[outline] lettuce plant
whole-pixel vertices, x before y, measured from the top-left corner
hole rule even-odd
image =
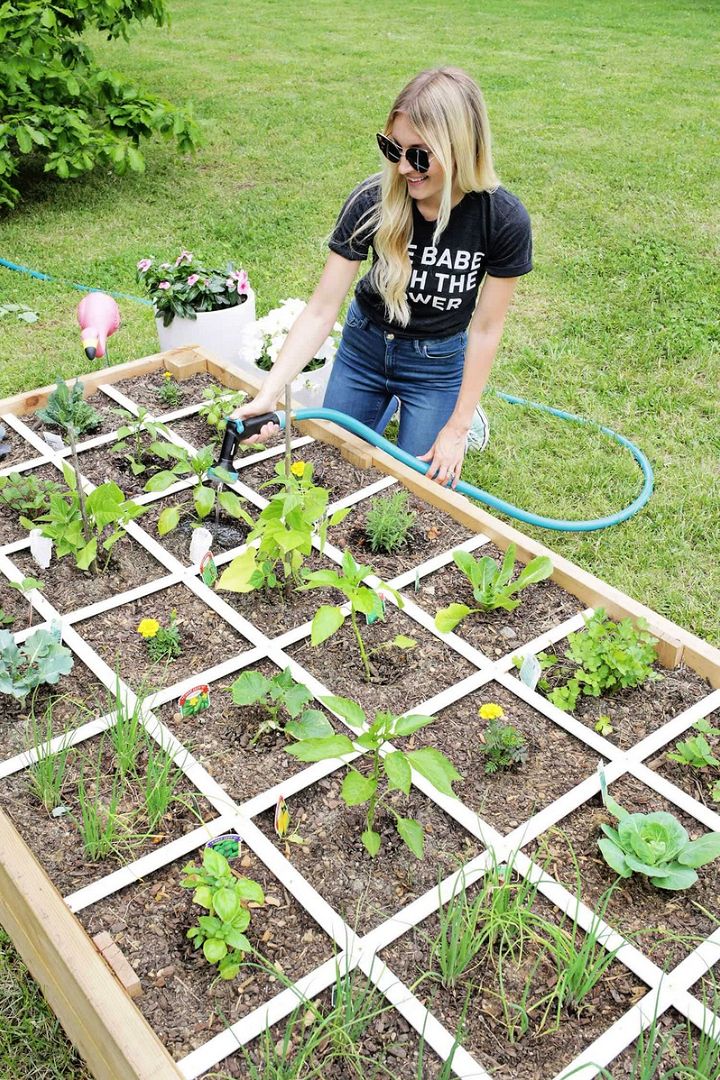
[[[54,634],[44,629],[38,629],[22,645],[17,645],[11,633],[6,630],[0,630],[0,694],[7,694],[23,702],[31,691],[41,684],[56,685],[61,675],[69,674],[73,664],[72,652],[60,643]]]
[[[469,552],[457,551],[452,555],[454,562],[470,582],[477,607],[472,608],[464,604],[453,603],[437,612],[435,622],[436,628],[442,632],[452,631],[458,623],[468,615],[477,612],[486,612],[501,608],[509,612],[518,607],[521,601],[513,596],[527,587],[550,577],[553,569],[551,561],[547,556],[537,556],[525,566],[513,582],[512,578],[515,564],[516,545],[511,543],[508,547],[500,567],[491,556],[485,556],[477,560]]]
[[[603,800],[607,809],[618,821],[617,829],[603,823],[601,827],[605,837],[597,842],[607,864],[623,878],[630,878],[634,872],[645,875],[655,887],[676,891],[690,887],[699,879],[696,870],[720,856],[720,832],[708,833],[692,842],[686,830],[673,814],[665,812],[643,813],[630,813],[617,803],[608,793],[604,775],[600,774]]]

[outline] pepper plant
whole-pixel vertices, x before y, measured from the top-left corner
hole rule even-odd
[[[241,706],[259,705],[265,714],[249,745],[255,745],[264,734],[279,731],[293,739],[320,738],[333,734],[333,728],[325,715],[320,710],[306,708],[312,697],[308,688],[292,679],[291,671],[287,668],[269,679],[258,671],[243,672],[229,688],[234,704]],[[282,713],[287,713],[288,720],[283,719]]]
[[[366,680],[370,681],[372,673],[370,665],[370,657],[379,650],[395,647],[403,649],[413,648],[417,644],[415,640],[404,635],[398,635],[392,640],[370,649],[366,646],[360,628],[359,614],[365,616],[368,623],[384,617],[384,602],[379,590],[364,583],[364,579],[374,573],[370,567],[357,563],[350,552],[345,550],[340,571],[333,569],[305,572],[305,582],[297,591],[333,587],[342,592],[350,603],[350,619],[357,643]],[[334,634],[343,624],[346,617],[340,606],[322,605],[316,612],[312,622],[311,635],[311,645],[318,645]],[[402,598],[398,592],[384,582],[380,582],[380,588],[394,596],[399,607],[403,607]]]
[[[214,433],[212,437],[214,441],[222,441],[227,418],[240,406],[247,400],[247,394],[243,391],[229,391],[227,387],[212,385],[204,389],[202,395],[204,402],[199,411],[199,416],[212,428]],[[243,444],[239,443],[238,448],[243,450]]]
[[[152,444],[153,453],[167,462],[172,462],[171,467],[155,474],[145,485],[145,492],[160,492],[166,490],[185,476],[193,478],[192,499],[167,508],[161,512],[157,525],[159,535],[163,536],[177,528],[183,516],[196,517],[200,523],[218,506],[231,518],[243,521],[252,528],[254,522],[244,507],[244,501],[235,492],[225,489],[218,492],[211,482],[207,481],[206,473],[213,463],[215,455],[211,446],[205,447],[193,455],[184,447],[168,442],[157,442]]]
[[[182,868],[186,878],[180,882],[183,888],[193,889],[193,901],[209,913],[198,918],[198,925],[187,930],[187,936],[196,949],[202,947],[204,956],[209,963],[217,966],[219,976],[225,980],[233,979],[240,971],[243,955],[252,952],[253,948],[245,933],[251,921],[249,903],[261,905],[266,901],[260,884],[248,878],[236,876],[231,869],[227,859],[216,849],[205,847],[201,867],[191,863]]]
[[[397,750],[381,755],[382,746],[392,738],[408,736],[433,722],[435,717],[417,714],[398,717],[389,712],[378,712],[371,726],[353,739],[343,734],[335,734],[322,738],[307,738],[285,748],[287,752],[303,762],[313,762],[340,757],[356,751],[369,753],[371,765],[369,776],[349,764],[340,794],[348,807],[367,804],[365,827],[360,840],[373,858],[379,852],[382,837],[375,827],[379,811],[384,808],[394,817],[398,834],[416,857],[421,860],[424,850],[424,831],[418,820],[402,817],[387,801],[387,796],[394,789],[410,795],[412,768],[424,777],[442,794],[456,797],[451,785],[462,778],[450,760],[439,751],[429,746],[409,751]],[[366,715],[359,705],[346,698],[331,696],[322,699],[323,703],[344,719],[353,728],[360,729],[367,726]]]
[[[442,632],[452,631],[467,615],[479,612],[488,612],[500,608],[509,612],[517,608],[521,602],[514,595],[527,587],[550,577],[553,569],[551,561],[547,556],[536,556],[521,570],[516,579],[512,580],[515,565],[516,545],[511,543],[508,547],[500,567],[490,555],[476,560],[469,552],[457,551],[452,555],[454,562],[470,582],[477,607],[472,608],[464,604],[453,603],[437,612],[434,625]]]
[[[155,453],[155,442],[165,442],[168,432],[167,426],[158,421],[153,420],[148,410],[139,405],[137,417],[123,409],[114,410],[125,422],[117,430],[118,441],[111,447],[112,451],[119,454],[128,464],[134,477],[147,472],[147,458]],[[151,441],[149,445],[145,445],[149,436]]]
[[[37,630],[20,645],[16,644],[12,633],[6,630],[0,630],[0,694],[9,695],[23,702],[29,693],[42,684],[56,685],[60,677],[69,673],[73,665],[72,652],[61,644],[54,633],[41,628]]]

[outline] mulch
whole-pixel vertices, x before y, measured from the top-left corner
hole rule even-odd
[[[120,451],[114,452],[110,448],[112,444],[81,452],[79,456],[79,462],[82,475],[96,485],[111,481],[116,483],[128,499],[144,493],[147,481],[156,473],[166,469],[172,464],[164,461],[153,454],[144,452],[153,440],[149,433],[145,432],[142,437],[142,463],[145,467],[145,471],[138,475],[134,475],[130,464]],[[133,448],[128,442],[128,453]]]
[[[222,509],[217,518],[214,510],[202,522],[195,516],[193,498],[193,489],[189,488],[182,492],[150,503],[142,516],[137,519],[139,525],[157,542],[185,565],[190,564],[190,546],[195,527],[201,526],[213,534],[212,552],[216,555],[239,546],[245,542],[249,528],[243,521],[229,517]],[[176,528],[162,536],[158,534],[157,523],[161,513],[168,507],[179,507],[182,512],[181,520]],[[253,506],[247,505],[246,510],[254,517],[255,513]]]
[[[140,406],[145,408],[154,415],[177,410],[203,400],[202,393],[206,387],[223,385],[206,373],[197,373],[184,380],[173,380],[178,389],[180,397],[179,404],[170,406],[163,405],[158,396],[158,392],[164,381],[163,368],[156,371],[114,382],[114,387]]]
[[[662,751],[646,762],[647,766],[658,773],[688,794],[716,812],[720,812],[720,805],[712,799],[710,792],[715,783],[720,780],[720,767],[710,765],[698,769],[688,765],[684,765],[669,758],[668,754],[677,750],[678,743],[686,740],[697,734],[693,726],[681,736],[665,747]],[[720,760],[720,735],[705,735],[714,756]],[[708,723],[715,728],[720,728],[720,709],[707,716]]]

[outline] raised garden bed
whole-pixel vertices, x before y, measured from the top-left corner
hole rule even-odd
[[[612,821],[600,798],[600,764],[612,795],[631,812],[672,812],[694,838],[720,828],[717,805],[706,792],[720,770],[700,774],[667,758],[699,720],[720,724],[720,658],[712,648],[467,503],[333,428],[309,421],[299,434],[319,440],[294,448],[293,460],[313,463],[315,481],[352,509],[331,531],[325,553],[313,552],[306,570],[338,568],[344,550],[402,589],[404,611],[387,599],[384,619],[360,626],[371,664],[366,679],[350,619],[323,642],[311,644],[310,623],[320,606],[344,603],[338,590],[218,592],[200,582],[189,562],[190,528],[157,537],[158,514],[182,493],[153,499],[97,579],[77,570],[72,556],[37,571],[15,514],[0,510],[0,569],[5,577],[36,576],[46,584],[32,619],[38,627],[58,622],[75,655],[72,671],[21,702],[2,696],[0,798],[31,850],[0,812],[0,916],[97,1078],[248,1077],[247,1059],[262,1065],[301,1000],[301,1020],[289,1043],[297,1056],[316,1023],[309,1002],[327,1015],[337,971],[346,970],[381,1003],[366,1026],[355,1032],[356,1064],[329,1055],[321,1067],[329,1080],[361,1075],[411,1077],[435,1077],[451,1056],[450,1075],[540,1079],[570,1074],[578,1061],[625,1077],[638,1030],[638,1001],[661,987],[664,972],[682,963],[659,1004],[660,1023],[696,1014],[707,968],[716,962],[720,860],[701,867],[697,884],[675,893],[660,890],[638,875],[620,882],[597,923],[602,894],[617,878],[597,849],[600,822]],[[542,994],[559,976],[531,947],[500,985],[496,961],[479,961],[469,985],[476,987],[463,1022],[464,992],[428,980],[427,945],[462,876],[472,899],[489,867],[515,860],[519,879],[542,878],[533,908],[559,928],[578,920],[578,947],[593,924],[620,953],[580,1008],[565,1010],[555,1031],[539,1030],[535,1010],[525,1033],[503,1027],[532,969]],[[442,752],[457,770],[454,800],[417,767],[408,794],[401,783],[383,796],[374,824],[381,847],[372,859],[363,841],[367,804],[346,806],[343,795],[372,778],[372,753],[355,738],[356,759],[299,760],[290,751],[303,747],[278,727],[254,738],[269,713],[257,704],[235,705],[227,688],[244,672],[273,678],[287,667],[336,734],[353,734],[329,694],[352,700],[368,714],[433,714],[434,722],[391,737],[395,753]],[[209,442],[196,410],[208,385],[241,386],[237,373],[194,349],[177,351],[84,378],[105,419],[99,443],[80,450],[81,470],[93,484],[114,477],[126,495],[142,493],[147,477],[133,478],[110,448],[117,401],[104,383],[155,415],[169,414],[172,431],[196,448]],[[656,639],[657,681],[579,701],[570,713],[520,682],[512,654],[565,650],[567,632],[583,630],[582,612],[602,607],[614,618],[646,618]],[[167,811],[149,827],[138,786],[122,785],[119,813],[135,823],[107,862],[86,857],[78,829],[77,778],[89,762],[99,766],[86,791],[102,811],[114,795],[111,739],[116,670],[151,744],[165,746],[183,775]],[[230,868],[261,883],[268,902],[253,909],[248,938],[263,960],[246,964],[227,982],[185,936],[202,911],[180,884],[184,864],[200,861],[206,839],[236,831],[244,841]],[[470,585],[451,558],[457,547],[499,561],[512,541],[521,564],[549,554],[553,577],[525,589],[516,610],[472,613],[447,635],[434,627],[436,611],[455,602],[475,606]],[[393,553],[372,553],[365,528],[371,502],[397,489],[387,475],[403,480],[416,518],[405,542]],[[46,759],[45,736],[74,733],[61,799],[68,809],[53,819],[30,792],[27,751]],[[84,935],[80,923],[93,934],[107,931],[139,976],[143,995],[132,1004]],[[253,454],[237,461],[253,519],[277,488],[265,487],[282,455]],[[181,639],[180,656],[156,662],[138,628],[144,620],[171,627],[174,611]],[[60,482],[59,457],[13,430],[13,464],[44,458],[36,473]],[[246,535],[245,527],[223,520],[213,548],[222,573]],[[488,772],[494,722],[513,727],[511,760]],[[18,644],[26,641],[27,602],[0,581],[0,602],[14,617]],[[31,433],[39,430],[31,412],[46,401],[47,389],[4,402],[0,411],[26,417]],[[178,698],[200,701],[199,676],[210,685],[207,710],[182,716]],[[177,406],[158,401],[165,370],[178,385]],[[399,832],[398,819],[424,828],[423,859],[411,852],[418,834]],[[68,899],[73,915],[53,891],[30,851]],[[574,900],[579,872],[582,909]]]

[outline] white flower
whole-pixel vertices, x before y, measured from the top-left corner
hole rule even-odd
[[[252,352],[251,359],[256,360],[265,352],[271,363],[275,362],[287,336],[294,323],[307,306],[305,301],[293,297],[282,301],[279,307],[272,310],[257,320],[249,330],[242,348],[242,355]],[[315,358],[326,361],[332,360],[337,350],[337,343],[331,334],[317,351]],[[341,324],[335,323],[333,333],[342,332]]]

